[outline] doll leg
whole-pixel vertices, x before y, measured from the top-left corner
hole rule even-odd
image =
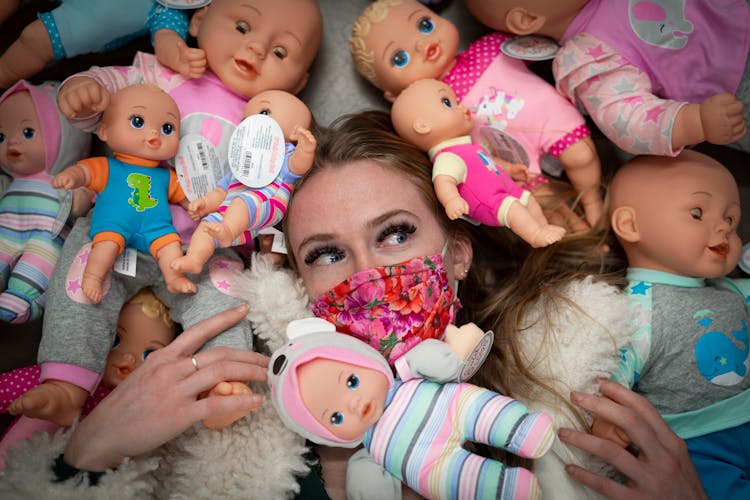
[[[117,257],[121,252],[124,245],[124,237],[115,233],[106,233],[107,237],[111,237],[111,239],[96,239],[104,234],[99,232],[95,237],[84,271],[81,286],[85,294],[93,303],[97,303],[101,302],[103,295],[102,287],[105,276],[112,268]]]
[[[216,247],[214,237],[207,232],[206,225],[210,222],[203,221],[198,226],[192,236],[187,250],[184,256],[181,255],[173,260],[170,265],[172,269],[176,271],[197,274],[201,272],[204,265],[214,253]]]
[[[28,240],[21,256],[13,267],[7,283],[7,290],[0,295],[0,320],[15,323],[21,323],[35,319],[42,314],[46,297],[45,293],[49,285],[49,280],[61,252],[63,241],[61,237],[50,238],[49,233],[35,236]]]
[[[233,200],[225,212],[221,222],[206,222],[205,231],[219,242],[220,247],[225,248],[232,245],[233,241],[248,228],[250,221],[250,217],[247,204],[239,197]]]
[[[172,241],[163,246],[155,252],[159,267],[163,275],[168,291],[175,293],[195,293],[197,290],[194,284],[186,278],[183,272],[174,269],[171,265],[172,262],[183,256],[178,236],[176,241]],[[153,244],[157,244],[158,240]]]
[[[42,70],[54,57],[53,47],[48,33],[42,21],[38,19],[28,25],[23,31],[20,36],[5,52],[0,58],[0,88],[7,88],[19,80],[30,77]]]
[[[503,217],[500,215],[503,210],[506,210],[507,227],[527,242],[533,247],[544,247],[560,240],[566,231],[564,228],[546,223],[546,217],[544,224],[535,219],[530,210],[525,207],[517,200],[512,200],[506,197],[506,201],[511,200],[509,205],[504,202],[498,212],[498,220],[503,221]]]
[[[549,200],[544,203],[543,212],[548,221],[552,224],[567,228],[569,232],[575,233],[588,231],[590,227],[585,220],[580,217],[565,203],[557,197],[555,192],[547,182],[533,189],[532,194],[538,200]]]

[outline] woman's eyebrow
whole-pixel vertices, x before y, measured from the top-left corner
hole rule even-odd
[[[406,210],[400,209],[395,209],[384,213],[372,219],[367,222],[367,228],[373,228],[378,226],[390,219],[400,215],[408,215],[413,217],[417,217],[411,212]]]

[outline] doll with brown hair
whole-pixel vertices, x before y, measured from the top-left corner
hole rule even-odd
[[[201,67],[205,67],[205,59],[197,49],[189,49],[185,43],[188,29],[188,16],[185,10],[170,8],[154,0],[133,0],[124,3],[117,0],[100,0],[93,2],[78,0],[65,0],[61,5],[48,12],[39,13],[38,18],[25,27],[18,39],[10,45],[0,57],[0,88],[6,88],[18,80],[32,77],[53,60],[60,60],[92,52],[101,52],[114,49],[146,33],[150,33],[156,57],[164,65],[186,76],[201,76]],[[0,9],[0,22],[18,9],[18,2],[5,2]]]
[[[429,154],[433,167],[432,176],[436,193],[449,218],[454,219],[467,215],[481,223],[493,226],[506,226],[533,247],[547,246],[559,240],[565,233],[565,228],[549,224],[538,202],[529,191],[518,187],[504,170],[498,168],[485,149],[473,143],[469,134],[473,126],[471,114],[463,105],[458,104],[455,94],[447,84],[435,79],[421,79],[409,85],[394,100],[390,116],[399,135]]]
[[[136,82],[158,85],[172,96],[180,109],[180,135],[196,134],[206,149],[214,148],[217,158],[227,159],[230,137],[242,118],[243,109],[249,98],[265,90],[276,89],[297,93],[307,82],[309,69],[320,45],[322,34],[322,21],[318,5],[312,0],[213,0],[209,5],[194,11],[188,32],[197,38],[198,47],[205,52],[207,68],[200,78],[187,78],[161,65],[152,54],[137,53],[132,66],[94,68],[75,75],[64,82],[58,94],[58,106],[76,127],[94,129],[114,92]],[[168,305],[173,319],[187,328],[228,306],[239,304],[241,300],[229,294],[211,279],[211,265],[194,279],[197,289],[195,294],[173,294],[167,290],[161,271],[151,256],[137,251],[135,276],[112,272],[111,283],[98,306],[82,301],[72,291],[78,284],[78,276],[67,276],[71,266],[81,258],[79,252],[89,241],[91,217],[79,219],[71,232],[52,281],[38,357],[43,369],[43,379],[66,384],[77,396],[73,398],[58,397],[58,414],[44,411],[44,406],[23,411],[29,417],[54,419],[68,426],[79,413],[84,396],[96,387],[111,341],[118,312],[127,298],[141,288],[151,286],[158,297]],[[203,350],[218,345],[248,350],[253,348],[253,334],[247,320],[231,325],[219,336],[208,341]],[[173,223],[186,244],[197,225],[180,205],[171,205]],[[217,249],[213,261],[218,266],[234,265],[240,261],[231,249]],[[298,15],[288,16],[293,9]],[[54,371],[54,377],[44,377]]]
[[[58,84],[49,82],[36,86],[22,80],[0,96],[0,169],[11,176],[12,180],[8,185],[0,188],[0,321],[21,323],[37,319],[43,313],[49,281],[74,217],[82,215],[90,206],[90,198],[80,192],[69,193],[52,187],[52,176],[89,153],[89,135],[73,129],[58,111],[54,99]]]
[[[169,311],[150,289],[143,289],[125,303],[119,315],[115,340],[107,357],[106,366],[100,384],[85,402],[81,416],[85,416],[126,377],[146,360],[151,353],[168,345],[174,337],[176,328],[169,316]],[[0,374],[0,413],[15,413],[13,402],[30,389],[38,385],[41,374],[39,364]],[[4,433],[0,442],[0,462],[3,462],[7,449],[30,437],[32,433],[42,430],[51,434],[60,427],[48,421],[19,416]]]
[[[488,148],[500,165],[523,164],[520,177],[512,175],[538,194],[551,192],[540,166],[541,156],[547,153],[559,158],[570,182],[578,194],[589,226],[594,224],[602,213],[600,186],[601,169],[597,152],[581,114],[548,83],[531,71],[524,61],[507,56],[500,49],[501,43],[510,37],[504,34],[496,33],[480,38],[465,51],[457,54],[459,35],[455,26],[415,0],[379,0],[367,7],[355,22],[350,39],[350,50],[358,71],[374,85],[383,91],[386,99],[391,101],[412,82],[424,78],[441,79],[452,87],[460,103],[470,109],[475,120],[474,135],[487,142]],[[577,231],[587,229],[586,224],[577,223],[574,219],[566,223]],[[567,221],[569,213],[562,215]]]
[[[747,125],[750,121],[750,83],[748,59],[750,55],[750,8],[746,0],[732,0],[720,2],[663,1],[659,2],[586,0],[560,2],[555,0],[465,0],[466,6],[480,22],[492,28],[522,35],[534,33],[550,37],[562,45],[552,64],[557,88],[566,98],[585,109],[602,132],[619,147],[631,153],[675,156],[686,146],[703,142],[722,144],[750,152],[750,137],[747,133]]]
[[[245,185],[230,172],[221,180],[213,191],[189,203],[188,212],[193,220],[203,219],[192,236],[186,254],[173,261],[171,265],[174,270],[191,273],[199,273],[214,251],[215,247],[226,247],[251,241],[260,229],[279,223],[286,212],[287,203],[295,182],[312,166],[316,141],[310,130],[313,119],[310,110],[299,98],[288,92],[277,90],[267,90],[251,98],[244,110],[245,117],[263,115],[271,117],[280,127],[285,143],[283,162],[275,179],[263,188],[251,188]]]
[[[113,93],[97,129],[97,136],[115,151],[114,157],[99,157],[82,160],[55,176],[52,181],[52,187],[67,189],[85,187],[99,194],[92,218],[91,238],[92,242],[91,250],[87,258],[81,286],[85,295],[94,303],[100,302],[103,296],[103,282],[119,254],[128,246],[150,253],[158,263],[169,291],[181,293],[195,292],[196,288],[183,274],[170,266],[171,262],[182,256],[180,237],[173,225],[167,202],[188,205],[173,169],[159,168],[159,163],[175,156],[179,143],[180,117],[176,103],[169,95],[158,87],[147,85],[133,85]]]
[[[717,161],[697,152],[684,151],[674,158],[650,156],[636,157],[616,171],[610,187],[611,202],[609,212],[612,228],[627,257],[628,294],[632,302],[632,317],[637,328],[627,349],[623,349],[620,365],[612,378],[648,397],[676,434],[684,439],[705,488],[711,498],[743,498],[750,495],[750,464],[744,452],[750,448],[750,414],[746,411],[750,400],[750,378],[748,374],[750,346],[748,331],[750,320],[748,301],[750,280],[727,278],[739,261],[742,244],[736,232],[741,214],[739,190],[731,173]],[[602,425],[593,429],[600,433]]]

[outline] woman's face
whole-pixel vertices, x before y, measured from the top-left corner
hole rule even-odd
[[[447,237],[436,218],[416,187],[404,177],[369,160],[363,160],[343,166],[324,170],[304,182],[304,188],[296,193],[288,215],[288,233],[291,249],[296,258],[299,273],[311,298],[316,298],[356,272],[365,269],[398,263],[415,257],[441,253]],[[454,241],[449,247],[445,259],[449,282],[468,268],[471,258],[471,248],[468,241]]]

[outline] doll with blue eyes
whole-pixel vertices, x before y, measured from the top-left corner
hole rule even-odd
[[[601,166],[590,132],[581,113],[550,84],[530,70],[525,61],[506,55],[500,46],[512,37],[503,33],[491,33],[473,42],[465,51],[458,53],[460,39],[456,26],[448,20],[439,16],[416,0],[378,0],[366,8],[354,24],[350,40],[350,49],[357,71],[383,92],[385,99],[391,102],[410,84],[420,79],[429,78],[442,80],[453,89],[460,103],[471,111],[474,124],[472,135],[487,143],[487,148],[523,187],[538,193],[552,194],[541,169],[542,157],[548,154],[559,160],[572,186],[579,195],[586,220],[591,226],[599,219],[603,205],[600,190]],[[571,218],[570,226],[575,230],[586,229],[586,224],[575,223]],[[567,219],[571,216],[561,208],[559,214]]]
[[[50,82],[35,86],[21,80],[0,97],[0,169],[13,179],[7,185],[0,187],[0,321],[22,323],[39,318],[44,309],[49,281],[60,254],[74,216],[89,208],[73,206],[87,197],[55,189],[52,185],[53,175],[88,154],[90,142],[89,134],[74,130],[58,111],[54,101],[57,85]]]
[[[128,300],[121,310],[118,318],[116,336],[106,361],[106,366],[99,387],[89,396],[83,407],[82,416],[86,415],[134,370],[143,363],[150,353],[164,347],[175,338],[175,326],[169,316],[169,310],[154,294],[149,288],[144,288]],[[39,384],[41,373],[40,365],[33,365],[0,374],[0,413],[7,413],[13,401],[29,390]],[[8,447],[30,437],[32,433],[39,431],[53,432],[59,427],[52,422],[20,416],[12,423],[0,441],[0,468]]]
[[[272,400],[285,425],[309,440],[322,445],[349,448],[365,445],[350,458],[347,467],[347,498],[401,499],[401,481],[426,498],[498,498],[507,499],[542,498],[539,483],[531,471],[521,467],[512,467],[467,451],[463,445],[468,441],[485,443],[527,458],[542,457],[553,443],[555,432],[549,414],[530,411],[518,401],[471,384],[448,382],[449,378],[439,375],[446,358],[441,356],[442,343],[433,338],[422,342],[405,354],[406,364],[398,368],[399,378],[395,378],[387,361],[376,349],[356,338],[336,332],[332,324],[316,317],[290,323],[287,330],[289,342],[273,354],[269,362],[268,377]],[[435,377],[420,378],[428,371]]]
[[[455,94],[446,83],[433,79],[421,79],[411,84],[394,100],[391,115],[395,130],[402,137],[427,153],[433,163],[432,179],[437,197],[444,207],[449,218],[454,219],[466,215],[486,225],[507,227],[535,248],[547,246],[561,239],[565,232],[564,228],[549,223],[538,202],[530,192],[515,184],[509,174],[497,166],[487,151],[481,146],[473,143],[469,134],[472,127],[472,119],[469,111],[457,102]]]
[[[173,225],[168,202],[188,204],[173,169],[159,168],[160,161],[172,158],[178,150],[180,114],[175,102],[167,93],[152,85],[136,84],[114,93],[97,129],[97,135],[115,151],[114,157],[100,157],[83,160],[54,177],[52,185],[57,188],[71,189],[83,186],[99,193],[93,214],[91,232],[92,246],[86,262],[81,287],[85,295],[94,303],[102,301],[104,277],[112,267],[117,256],[128,246],[150,253],[157,261],[169,291],[180,293],[196,292],[195,285],[186,278],[182,272],[172,269],[169,263],[182,256],[180,236]]]

